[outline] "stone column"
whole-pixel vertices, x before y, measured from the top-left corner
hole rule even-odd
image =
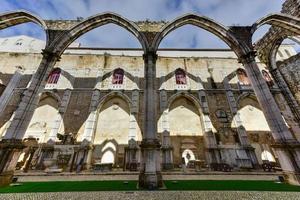
[[[23,69],[19,68],[17,68],[17,69],[12,77],[9,82],[5,89],[0,98],[0,117],[4,112],[2,111],[4,111],[12,96],[14,92],[13,90],[17,87],[23,75]]]
[[[18,159],[21,153],[19,149],[23,146],[22,141],[24,135],[30,122],[33,115],[34,111],[38,105],[39,100],[42,92],[46,84],[47,78],[56,62],[59,60],[60,56],[56,54],[47,51],[43,51],[43,57],[39,67],[34,75],[30,84],[26,91],[24,92],[20,103],[15,113],[10,125],[6,131],[1,142],[9,151],[1,148],[0,151],[5,151],[6,157],[0,157],[0,163],[6,163],[4,168],[0,172],[0,176],[12,176]],[[8,180],[6,177],[2,180]],[[7,181],[6,184],[10,184]]]
[[[2,140],[0,144],[0,187],[3,186],[9,185],[11,183],[13,175],[18,159],[21,154],[23,148],[25,147],[20,141],[16,140]]]
[[[169,111],[167,103],[168,103],[167,97],[167,93],[163,88],[160,92],[160,111],[162,114],[161,119],[162,117],[162,131],[163,129],[162,136],[162,148],[161,146],[162,152],[162,165],[163,169],[173,169],[173,154],[172,156],[173,149],[170,138],[170,133],[169,120],[168,115]]]
[[[86,157],[85,162],[85,166],[86,170],[90,170],[92,167],[92,162],[93,152],[94,146],[90,145],[87,150],[88,151]]]
[[[87,145],[92,142],[94,133],[96,128],[97,118],[97,107],[99,102],[100,96],[100,90],[96,89],[97,90],[94,90],[92,95],[91,102],[89,110],[89,114],[90,113],[86,121],[86,122],[83,135],[82,137],[82,141],[84,145]]]
[[[270,72],[278,85],[278,86],[280,89],[288,104],[296,119],[296,120],[300,121],[300,107],[289,88],[280,71],[278,68],[274,68],[276,69],[271,69]]]
[[[202,114],[202,120],[204,128],[204,139],[206,147],[206,155],[208,164],[215,163],[219,163],[220,161],[220,154],[216,140],[215,136],[212,130],[213,126],[209,116],[209,109],[207,101],[205,91],[204,93],[203,89],[201,85],[201,90],[198,91],[198,94],[201,104],[203,116]]]
[[[298,141],[300,140],[300,127],[299,125],[300,121],[296,119],[296,118],[293,112],[292,112],[288,103],[281,92],[277,91],[272,92],[272,93],[277,104],[281,112],[284,117],[284,119],[288,125],[289,127],[289,129]]]
[[[73,153],[70,166],[69,171],[69,172],[73,172],[74,168],[74,164],[75,164],[77,159],[78,151],[79,148],[75,146],[74,148],[73,146],[73,151],[74,149]]]
[[[53,123],[53,126],[49,135],[49,137],[47,141],[48,144],[54,144],[56,140],[59,129],[61,126],[63,122],[63,116],[66,111],[71,95],[71,90],[67,89],[66,89],[63,96],[61,104],[59,107],[59,110],[55,120]]]
[[[29,168],[33,158],[34,154],[37,149],[37,147],[30,147],[29,152],[29,157],[25,164],[25,166],[23,170],[23,172],[28,172]]]
[[[285,114],[292,112],[291,113],[293,117],[290,121],[292,123],[288,123],[291,127],[295,135],[297,140],[300,141],[300,134],[299,130],[300,120],[300,107],[298,103],[290,90],[279,69],[275,66],[276,68],[273,67],[270,71],[270,72],[272,75],[281,91],[282,96],[283,96],[285,101],[284,104],[287,104],[289,108],[285,109]],[[281,95],[278,95],[281,100]]]
[[[267,84],[262,76],[255,60],[255,52],[250,52],[250,53],[242,57],[241,61],[245,67],[248,76],[259,103],[265,116],[267,122],[271,130],[273,137],[275,141],[275,145],[273,145],[284,173],[286,180],[291,184],[300,185],[299,162],[299,148],[300,146],[298,142],[293,136],[286,125],[282,117],[279,109],[271,93]]]
[[[132,93],[132,98],[131,96],[132,102],[132,104],[130,110],[130,115],[129,130],[129,134],[128,141],[132,139],[136,141],[137,139],[137,134],[138,130],[137,123],[138,119],[137,118],[138,115],[137,114],[139,110],[139,92],[138,90],[134,90]]]
[[[247,133],[244,127],[239,115],[237,106],[238,106],[230,86],[227,76],[225,74],[223,81],[224,88],[226,92],[226,95],[230,110],[233,116],[233,120],[237,128],[237,131],[240,143],[241,149],[237,150],[240,151],[238,155],[244,155],[246,156],[244,157],[249,159],[244,159],[244,158],[238,161],[239,165],[239,167],[250,168],[254,167],[258,167],[258,163],[257,158],[255,153],[255,149],[251,146],[250,142],[249,142]]]
[[[93,150],[94,149],[92,145],[94,136],[96,130],[98,114],[97,115],[97,110],[101,92],[97,89],[96,88],[93,92],[90,105],[89,112],[90,113],[86,121],[84,132],[82,138],[81,148],[86,149],[86,147],[88,152],[86,158],[84,158],[86,166],[86,169],[90,170],[91,166]]]
[[[41,93],[42,93],[45,87],[47,79],[53,67],[57,61],[60,57],[58,55],[48,52],[44,51],[42,60],[40,65],[36,72],[33,76],[31,83],[26,91],[24,91],[22,99],[16,111],[11,123],[4,136],[4,139],[12,139],[22,140],[25,133],[33,115],[35,109],[38,105]]]
[[[157,56],[155,52],[148,52],[143,56],[145,65],[144,68],[145,73],[144,78],[145,85],[144,92],[144,116],[143,139],[141,145],[141,163],[139,179],[139,186],[143,188],[159,188],[163,185],[161,172],[160,161],[160,143],[157,137],[157,103],[156,78],[156,62]]]
[[[129,132],[128,137],[128,145],[125,149],[125,157],[124,155],[125,162],[125,166],[122,167],[125,169],[129,169],[132,171],[136,171],[137,169],[137,162],[138,164],[137,155],[138,151],[137,136],[138,130],[137,121],[137,114],[139,110],[139,91],[135,88],[132,93],[132,104],[130,110]]]

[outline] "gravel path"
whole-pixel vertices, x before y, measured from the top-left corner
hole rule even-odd
[[[0,200],[45,200],[50,199],[57,200],[61,199],[68,200],[86,200],[84,199],[93,200],[146,200],[179,200],[183,199],[194,200],[204,199],[221,200],[227,200],[231,199],[244,200],[248,199],[259,200],[286,200],[300,200],[300,193],[288,192],[251,192],[219,191],[179,191],[147,191],[143,192],[74,192],[52,193],[37,193],[15,194],[0,194]]]

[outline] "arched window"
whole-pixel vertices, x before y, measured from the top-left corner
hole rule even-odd
[[[51,73],[49,75],[47,82],[47,84],[57,84],[58,81],[61,73],[61,69],[57,68],[56,68],[54,69],[53,69]]]
[[[186,85],[187,81],[186,80],[186,75],[185,71],[181,69],[177,69],[175,72],[176,84],[181,85]]]
[[[247,75],[245,70],[241,68],[238,68],[240,69],[236,69],[238,70],[236,71],[240,86],[241,85],[250,85],[250,82]]]
[[[123,84],[124,72],[124,70],[120,68],[119,68],[115,70],[114,69],[112,80],[112,84],[120,85]]]
[[[272,87],[274,84],[272,79],[270,75],[266,70],[262,70],[262,74],[269,87]]]
[[[21,46],[23,42],[23,41],[24,40],[20,39],[16,41],[15,45]]]

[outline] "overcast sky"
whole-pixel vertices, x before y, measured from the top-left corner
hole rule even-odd
[[[276,12],[280,12],[282,4],[285,0],[1,0],[0,9],[0,13],[21,9],[27,10],[45,19],[75,19],[79,17],[85,18],[95,14],[109,11],[117,13],[131,20],[136,21],[144,20],[148,19],[153,20],[165,20],[170,21],[183,14],[190,13],[198,14],[207,16],[225,25],[250,25],[260,18],[268,14]],[[162,42],[161,47],[176,48],[223,48],[227,46],[224,43],[211,34],[201,29],[190,26],[185,26],[169,34]],[[140,47],[138,41],[127,31],[115,25],[107,25],[91,31],[77,40],[85,46],[102,47]],[[42,30],[38,26],[27,23],[28,24],[19,25],[15,27],[0,31],[0,37],[24,34],[42,39],[45,37]]]

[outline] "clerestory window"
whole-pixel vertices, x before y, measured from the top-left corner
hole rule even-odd
[[[245,70],[241,68],[238,68],[240,69],[236,69],[238,70],[236,71],[240,86],[241,85],[250,85],[250,82]]]
[[[119,68],[115,70],[114,69],[112,80],[112,84],[116,85],[120,85],[123,84],[124,74],[124,70]]]
[[[262,70],[262,74],[269,87],[272,87],[274,84],[273,80],[270,75],[266,70]]]
[[[20,39],[16,41],[15,45],[20,46],[22,45],[23,41],[24,40]]]
[[[55,68],[55,70],[54,68],[48,77],[47,84],[57,84],[58,81],[61,73],[61,69],[57,68]]]
[[[185,71],[181,69],[177,69],[175,72],[175,77],[177,86],[178,85],[185,85],[187,84],[186,75]]]

